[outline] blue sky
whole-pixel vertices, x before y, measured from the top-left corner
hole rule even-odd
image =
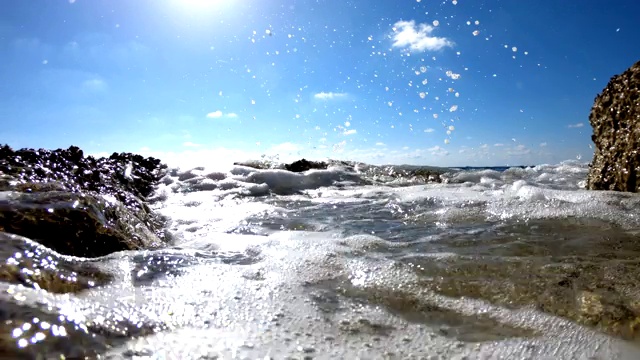
[[[640,60],[638,17],[640,2],[630,0],[538,1],[459,0],[335,1],[274,0],[270,1],[212,0],[66,0],[32,1],[4,0],[0,4],[0,141],[15,147],[58,148],[74,144],[93,154],[128,151],[157,156],[169,162],[239,161],[265,154],[287,160],[303,157],[351,159],[373,163],[403,163],[452,166],[556,163],[569,159],[591,160],[592,154],[588,116],[594,98],[612,77]]]

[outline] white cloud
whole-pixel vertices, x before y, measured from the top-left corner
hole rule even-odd
[[[219,118],[223,116],[223,114],[222,112],[218,110],[218,111],[211,112],[206,115],[207,118]]]
[[[547,143],[545,142],[541,143],[538,145],[541,147],[546,147],[547,145]]]
[[[183,143],[183,146],[188,147],[200,147],[203,145],[195,143],[194,143],[190,141],[188,141]]]
[[[423,131],[426,133],[431,133],[435,131],[436,130],[432,128],[428,128]]]
[[[501,143],[496,143],[495,145],[494,143],[494,147],[501,147],[505,145]]]
[[[376,142],[375,145],[378,146],[386,146],[386,144],[382,142]]]
[[[82,83],[82,87],[86,90],[93,92],[98,92],[103,91],[107,89],[107,85],[105,81],[99,78],[91,78],[93,79],[86,80]]]
[[[580,128],[584,126],[584,123],[577,123],[575,124],[570,124],[569,123],[568,128]]]
[[[432,147],[427,149],[427,150],[431,155],[438,156],[445,156],[449,155],[449,152],[443,148],[437,145]]]
[[[237,118],[239,116],[235,113],[230,113],[224,114],[222,111],[218,110],[217,111],[211,112],[206,115],[207,118],[216,119],[224,117],[228,118],[233,119]]]
[[[506,153],[509,157],[516,156],[521,156],[530,154],[531,151],[524,145],[521,144],[507,150]]]
[[[324,100],[329,100],[333,99],[346,97],[348,95],[345,93],[323,92],[319,93],[314,94],[314,99]]]
[[[415,52],[423,52],[429,50],[439,50],[445,47],[452,47],[453,43],[449,40],[445,38],[430,36],[434,29],[433,26],[423,23],[417,24],[413,21],[399,21],[394,24],[392,38],[393,42],[392,47],[408,49]]]
[[[296,152],[302,150],[301,146],[300,145],[289,142],[285,142],[274,146],[270,148],[271,151],[277,153]]]
[[[358,132],[354,129],[352,129],[346,130],[346,128],[343,132],[343,135],[352,135],[357,133]]]

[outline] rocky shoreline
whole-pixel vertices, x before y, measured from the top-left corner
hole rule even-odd
[[[203,169],[171,170],[159,160],[126,153],[115,153],[105,158],[86,157],[78,147],[54,150],[14,149],[4,145],[0,150],[0,245],[3,255],[0,264],[0,316],[0,353],[15,357],[36,356],[44,352],[72,357],[95,356],[132,338],[164,331],[171,326],[170,317],[150,317],[138,308],[91,300],[97,291],[121,296],[120,279],[126,276],[134,289],[149,278],[167,274],[179,267],[200,260],[171,253],[172,249],[149,252],[118,252],[126,250],[160,249],[172,245],[167,220],[148,207],[170,188],[155,192],[157,184],[169,185],[173,180],[190,187],[196,177],[228,176],[222,173],[202,174]],[[411,259],[421,280],[414,285],[423,291],[451,298],[473,298],[508,308],[531,307],[599,330],[615,337],[635,341],[638,337],[638,307],[627,289],[634,289],[633,280],[637,272],[631,262],[637,250],[633,236],[610,230],[612,238],[594,235],[598,242],[582,243],[602,225],[590,228],[584,224],[567,230],[564,218],[556,223],[529,223],[479,245],[478,233],[462,233],[470,239],[454,239],[452,243],[460,254],[436,261],[431,258],[421,263],[420,256]],[[246,171],[248,167],[275,170],[262,173],[279,176],[289,172],[309,172],[303,175],[285,174],[296,179],[311,175],[316,171],[355,173],[363,180],[355,185],[373,185],[404,186],[448,181],[445,168],[401,166],[376,166],[344,161],[313,162],[304,159],[291,164],[267,165],[256,162],[237,163],[237,170]],[[410,293],[394,292],[372,288],[364,291],[343,287],[340,295],[387,307],[392,313],[423,313],[457,321],[459,314],[429,305]],[[67,335],[60,337],[52,333],[47,339],[24,348],[15,345],[40,336],[35,322],[17,338],[14,334],[31,320],[66,328]],[[557,234],[583,234],[565,244],[556,242]],[[85,319],[75,322],[64,317],[67,311],[82,313]],[[488,320],[480,319],[492,328],[501,326]],[[531,243],[523,243],[520,238],[533,235]],[[367,213],[364,218],[371,221],[381,221]],[[506,332],[520,334],[519,330],[508,328]],[[416,248],[415,253],[420,254],[424,249]],[[436,247],[444,245],[432,240]],[[258,196],[276,194],[265,192]]]
[[[21,149],[15,151],[5,144],[0,151],[0,231],[30,238],[61,254],[85,257],[103,256],[117,251],[156,248],[163,246],[171,239],[165,232],[165,219],[151,211],[146,202],[158,181],[166,174],[167,168],[160,160],[127,153],[114,153],[110,157],[97,159],[91,156],[85,156],[78,147],[73,146],[66,149],[48,150]]]
[[[165,232],[166,220],[151,210],[147,203],[152,196],[157,185],[169,170],[159,159],[128,153],[115,153],[105,158],[86,157],[80,148],[72,146],[67,149],[46,150],[24,149],[14,150],[7,145],[0,146],[0,235],[13,234],[29,238],[61,254],[82,257],[98,257],[125,250],[153,249],[163,247],[171,242],[171,235]],[[392,179],[405,178],[424,183],[431,182],[441,182],[440,175],[447,169],[419,167],[408,169],[370,166],[362,169],[374,179],[384,177]],[[318,162],[303,159],[289,164],[281,164],[279,169],[294,172],[326,169],[331,165],[339,165],[352,169],[357,163],[340,161]],[[243,162],[236,165],[258,168],[270,168],[258,162]]]

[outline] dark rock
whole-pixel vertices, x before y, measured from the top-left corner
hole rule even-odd
[[[309,161],[305,159],[301,159],[290,164],[285,164],[284,166],[286,170],[293,172],[303,172],[312,169],[327,169],[327,163],[321,162]]]
[[[595,145],[594,155],[587,181],[587,189],[598,190],[611,190],[633,192],[640,192],[640,61],[623,73],[612,78],[601,94],[596,97],[589,118],[593,131],[592,139]]]
[[[82,150],[73,146],[65,150],[23,149],[14,151],[7,145],[0,147],[0,191],[9,191],[0,198],[0,230],[28,237],[62,254],[87,257],[102,256],[116,251],[159,247],[168,240],[165,236],[164,219],[150,210],[145,201],[153,194],[156,185],[166,173],[166,165],[161,164],[160,160],[127,153],[114,153],[108,158],[84,157]]]
[[[265,157],[260,160],[249,160],[238,162],[234,162],[233,165],[246,167],[260,170],[271,169],[278,169],[282,168],[282,164],[280,164],[274,161],[266,159]]]
[[[94,257],[103,256],[117,251],[156,248],[161,246],[161,242],[148,228],[143,222],[146,214],[135,214],[118,202],[108,202],[104,198],[84,193],[76,193],[51,191],[33,194],[13,192],[5,199],[0,199],[0,230],[27,237],[63,254],[85,257]]]
[[[3,254],[4,261],[0,263],[0,280],[8,283],[21,285],[38,290],[42,289],[52,293],[76,293],[89,288],[106,284],[112,280],[113,276],[101,271],[90,262],[67,257],[61,255],[40,244],[23,237],[0,231],[0,254]]]

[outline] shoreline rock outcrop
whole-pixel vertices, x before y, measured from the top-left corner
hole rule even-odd
[[[108,158],[96,158],[84,155],[78,147],[72,146],[67,149],[47,150],[22,149],[13,151],[8,145],[0,146],[0,231],[27,237],[61,254],[84,257],[97,257],[123,250],[147,249],[161,247],[168,241],[165,234],[165,219],[152,211],[144,201],[152,195],[157,184],[167,171],[167,166],[157,159],[128,153],[114,153]]]
[[[637,62],[624,72],[611,78],[608,84],[595,100],[589,118],[593,131],[592,140],[595,145],[594,155],[587,181],[587,188],[593,190],[611,190],[629,192],[640,192],[640,62]]]

